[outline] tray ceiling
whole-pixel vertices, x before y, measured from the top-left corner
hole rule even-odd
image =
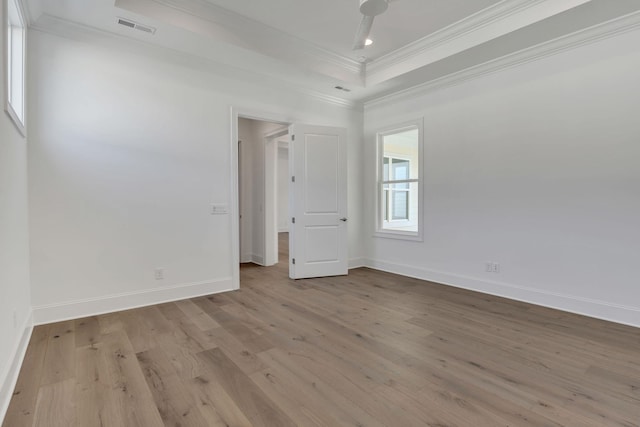
[[[424,37],[494,4],[500,0],[400,0],[392,1],[387,11],[376,18],[371,36],[375,43],[361,51],[352,51],[351,47],[361,16],[359,9],[359,0],[279,0],[257,1],[219,0],[205,0],[211,3],[281,30],[289,35],[300,38],[343,56],[355,58],[364,55],[370,59],[374,59]]]
[[[386,12],[376,18],[371,36],[375,44],[360,51],[350,50],[361,17],[357,0],[268,0],[25,0],[32,27],[57,33],[72,31],[92,31],[135,40],[141,43],[190,55],[194,62],[207,61],[211,68],[227,74],[263,80],[348,103],[367,101],[441,78],[612,20],[639,13],[639,0],[392,0]],[[118,18],[124,18],[157,29],[153,35],[117,24]],[[337,91],[334,86],[347,87],[350,91]]]

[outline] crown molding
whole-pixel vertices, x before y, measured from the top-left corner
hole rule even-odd
[[[354,84],[363,85],[364,66],[358,61],[338,54],[287,33],[206,1],[198,0],[115,0],[115,6],[120,8],[151,17],[194,32],[207,32],[206,36],[214,33],[217,39],[308,69]],[[163,13],[157,6],[170,9],[175,13]],[[176,12],[189,19],[176,19]]]
[[[147,56],[158,60],[172,63],[194,69],[201,70],[242,83],[256,84],[257,81],[263,86],[280,91],[298,94],[327,104],[358,111],[363,111],[363,103],[334,96],[299,86],[293,86],[289,82],[257,72],[221,63],[209,58],[170,48],[153,43],[115,33],[61,18],[44,13],[37,22],[31,25],[29,29],[65,38],[73,38],[88,42],[95,40],[105,45]]]
[[[585,45],[635,30],[640,29],[640,12],[636,12],[580,30],[575,32],[510,54],[415,86],[410,88],[364,101],[365,111],[381,106],[397,103],[443,88],[458,85],[464,82],[501,71],[510,68],[515,67]]]
[[[418,68],[437,61],[503,35],[580,5],[592,0],[504,0],[429,35],[368,63],[366,67],[366,86],[372,86]]]
[[[420,53],[450,41],[462,35],[466,34],[497,20],[506,18],[520,11],[546,0],[508,0],[500,2],[480,11],[429,35],[406,45],[390,53],[372,61],[368,64],[367,71],[371,73],[375,73],[379,70],[404,61]]]
[[[21,10],[22,16],[25,22],[24,23],[27,27],[31,26],[34,21],[30,6],[28,0],[17,0],[18,6]]]

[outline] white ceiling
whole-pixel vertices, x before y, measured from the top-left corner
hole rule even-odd
[[[640,0],[393,0],[385,13],[376,18],[372,31],[373,45],[355,52],[350,49],[361,17],[358,8],[359,0],[25,0],[32,27],[60,34],[79,33],[102,42],[105,33],[141,43],[137,45],[165,49],[168,55],[177,52],[198,64],[205,62],[211,70],[238,78],[259,79],[340,102],[351,103],[369,100],[443,77],[495,59],[640,10]],[[153,35],[118,25],[118,16],[158,28]],[[351,92],[336,91],[335,85],[347,87]]]
[[[257,1],[219,0],[205,0],[211,3],[283,31],[292,36],[300,38],[334,52],[355,59],[363,55],[371,59],[379,57],[432,33],[500,1],[498,0],[397,0],[392,2],[387,11],[375,19],[371,37],[375,41],[373,45],[363,50],[354,51],[350,48],[362,16],[359,11],[359,0],[279,0]]]

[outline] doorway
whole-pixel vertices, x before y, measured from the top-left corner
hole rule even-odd
[[[347,130],[343,128],[302,124],[298,122],[288,123],[270,115],[240,113],[236,108],[231,107],[231,247],[233,288],[240,289],[240,262],[264,266],[276,264],[282,240],[288,238],[288,277],[294,279],[342,275],[348,274],[347,229],[347,182],[346,178]],[[276,167],[280,142],[289,140],[288,152],[289,178],[288,235],[278,236],[277,191],[277,176]]]
[[[277,190],[276,199],[277,206],[276,227],[276,240],[277,242],[276,251],[278,262],[288,266],[289,244],[289,206],[290,202],[289,183],[291,174],[289,168],[289,137],[288,133],[286,139],[278,139],[277,144],[276,173],[276,186]]]
[[[238,146],[238,192],[240,252],[239,263],[251,263],[267,267],[282,262],[279,258],[279,251],[288,253],[288,217],[289,195],[288,178],[289,174],[288,151],[288,123],[274,122],[239,116],[238,121],[238,137],[240,142]],[[287,263],[286,256],[283,262]]]

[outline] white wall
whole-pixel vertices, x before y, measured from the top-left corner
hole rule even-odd
[[[6,113],[0,110],[0,344],[0,409],[0,420],[2,420],[10,399],[24,349],[24,345],[28,339],[30,331],[31,311],[29,280],[29,254],[27,184],[27,142],[19,133]],[[5,90],[5,78],[4,67],[0,65],[0,100],[4,111]],[[0,32],[0,46],[5,46],[4,32]],[[5,16],[0,11],[0,23],[4,22]]]
[[[288,147],[281,144],[278,149],[277,170],[277,174],[278,222],[278,232],[288,232],[289,220],[288,206],[289,200],[289,195],[288,191],[289,187],[289,164]]]
[[[375,129],[423,116],[425,125],[424,242],[411,242],[373,237],[373,216],[368,216],[365,244],[370,265],[378,268],[640,326],[640,291],[637,266],[640,259],[640,121],[638,117],[640,93],[640,31],[617,36],[461,84],[386,105],[372,105],[365,108],[366,168],[366,212],[374,212]],[[486,261],[501,263],[500,274],[484,272]]]
[[[361,133],[362,113],[296,94],[272,89],[266,84],[249,84],[209,73],[210,64],[184,67],[185,57],[133,43],[120,43],[95,34],[71,29],[65,38],[34,31],[31,35],[30,67],[31,96],[30,175],[32,287],[36,321],[46,321],[162,300],[229,288],[232,271],[230,215],[209,215],[210,203],[230,203],[230,105],[253,111],[272,113],[296,121],[347,127],[350,135],[350,210],[356,216],[360,214],[360,167]],[[356,229],[350,232],[350,252],[353,257],[362,257]],[[154,280],[154,268],[165,268],[165,280]]]

